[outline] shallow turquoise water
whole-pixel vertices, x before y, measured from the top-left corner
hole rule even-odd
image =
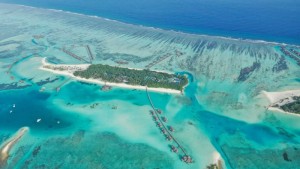
[[[264,107],[269,103],[259,95],[262,90],[270,91],[298,89],[299,67],[293,59],[282,54],[276,44],[259,43],[185,34],[129,25],[122,23],[68,13],[2,4],[0,19],[4,24],[0,29],[8,34],[0,34],[0,87],[10,85],[16,89],[1,88],[0,95],[0,137],[4,141],[21,127],[28,126],[31,130],[12,148],[8,166],[19,168],[55,167],[68,168],[100,168],[100,164],[107,168],[151,168],[155,167],[166,168],[202,168],[216,161],[214,154],[220,154],[225,168],[264,168],[263,162],[272,161],[266,165],[270,168],[293,168],[299,165],[299,144],[300,140],[299,117],[268,111]],[[162,109],[168,120],[167,125],[175,128],[174,136],[196,161],[188,166],[180,161],[181,152],[177,155],[169,151],[174,142],[167,142],[153,121],[149,113],[151,108],[145,90],[124,89],[115,87],[109,92],[100,91],[101,86],[81,82],[40,70],[41,60],[44,56],[53,63],[78,64],[82,62],[63,53],[60,48],[66,48],[86,57],[82,45],[89,44],[95,56],[93,63],[118,65],[116,61],[128,61],[127,67],[144,68],[167,54],[167,59],[155,65],[150,69],[171,72],[182,72],[189,75],[190,84],[186,88],[184,94],[179,95],[150,92],[155,107]],[[239,77],[244,75],[242,70],[248,70],[259,60],[260,66],[247,74],[245,81],[238,81]],[[33,42],[35,34],[41,34],[45,37]],[[283,158],[284,153],[288,154],[290,161]],[[59,93],[54,89],[62,84]],[[8,73],[9,65],[17,61],[12,67]],[[277,69],[279,64],[284,69]],[[297,50],[296,46],[288,46]],[[63,158],[64,164],[59,163]],[[118,159],[117,163],[111,162]]]
[[[11,91],[3,91],[0,93],[1,107],[2,108],[0,112],[1,114],[0,124],[1,128],[5,128],[13,131],[18,129],[24,126],[30,127],[32,131],[45,132],[53,132],[58,131],[61,129],[67,129],[78,124],[83,123],[88,120],[75,115],[70,113],[64,112],[56,108],[51,102],[51,93],[44,93],[38,92],[37,88],[32,87],[27,89]],[[43,121],[40,123],[36,123],[37,119],[41,119]],[[59,120],[60,124],[56,124]],[[88,122],[84,125],[88,126]],[[15,107],[12,106],[15,105]]]

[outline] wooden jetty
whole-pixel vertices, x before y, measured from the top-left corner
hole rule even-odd
[[[159,57],[158,56],[156,60],[150,63],[146,66],[146,69],[149,69],[155,65],[161,62],[171,56],[170,52],[169,54],[168,52],[167,54]]]
[[[62,51],[72,57],[80,61],[83,61],[87,63],[91,63],[90,62],[79,56],[69,51],[64,48],[63,47]]]
[[[84,46],[86,47],[87,52],[90,59],[90,61],[91,63],[94,59],[94,57],[89,46],[89,45]]]
[[[158,111],[158,109],[156,109],[152,101],[147,88],[146,86],[146,91],[148,98],[149,101],[154,112],[154,115],[158,120],[157,124],[160,124],[161,129],[165,129],[164,130],[166,133],[167,139],[171,141],[172,139],[176,143],[178,148],[180,148],[184,155],[182,158],[183,161],[187,163],[192,163],[193,161],[191,157],[192,156],[189,156],[185,150],[172,134],[170,132],[166,126],[164,124],[161,118],[159,118]]]
[[[70,78],[66,80],[55,88],[56,91],[59,92],[62,86],[67,83],[70,79]]]

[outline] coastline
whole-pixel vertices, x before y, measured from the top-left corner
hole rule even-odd
[[[292,96],[300,96],[300,90],[285,90],[287,91],[277,92],[272,92],[262,91],[261,93],[268,99],[269,103],[269,104],[266,108],[269,110],[278,112],[286,114],[293,115],[299,117],[300,117],[300,114],[293,113],[285,111],[276,107],[273,106],[276,104],[283,105],[290,102]]]
[[[74,76],[72,71],[70,70],[61,70],[63,71],[50,69],[45,68],[45,66],[62,66],[71,67],[82,70],[87,69],[90,64],[70,65],[65,64],[57,65],[51,64],[46,62],[46,58],[43,58],[42,60],[42,64],[39,69],[42,70],[50,72],[56,74],[65,75],[63,76],[68,76],[76,80],[85,82],[90,83],[96,84],[113,86],[123,88],[133,89],[142,90],[146,90],[146,88],[151,91],[159,92],[164,93],[177,94],[181,94],[182,92],[178,90],[162,88],[150,88],[146,86],[130,85],[123,83],[119,83],[105,82],[98,79],[87,79],[75,76]],[[127,68],[130,69],[135,69],[133,68]],[[136,69],[134,70],[138,70],[140,69]]]

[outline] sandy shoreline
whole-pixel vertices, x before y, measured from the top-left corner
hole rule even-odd
[[[11,149],[23,136],[29,129],[28,127],[24,127],[20,129],[19,129],[17,133],[8,140],[10,141],[5,142],[0,148],[0,167],[4,165],[5,165],[7,158],[8,160],[9,154],[9,153]]]
[[[73,75],[74,71],[79,70],[83,70],[87,69],[90,64],[70,65],[62,64],[58,65],[50,64],[46,62],[46,58],[43,58],[42,61],[42,66],[39,68],[42,70],[50,72],[57,74],[68,76],[80,81],[97,84],[104,85],[114,86],[124,88],[135,89],[142,90],[146,90],[146,87],[147,86],[142,86],[130,85],[122,83],[116,83],[106,82],[96,79],[87,79],[79,77]],[[158,88],[150,88],[148,87],[147,89],[151,91],[159,92],[164,93],[181,94],[181,91],[172,89]],[[69,70],[55,70],[46,68],[44,68],[48,66],[55,67],[65,67]],[[134,68],[129,68],[132,69]],[[135,69],[138,70],[140,69]]]
[[[267,98],[270,103],[267,107],[268,110],[270,110],[286,114],[298,116],[300,117],[300,114],[290,113],[292,112],[287,112],[283,110],[273,106],[278,105],[280,106],[289,103],[293,101],[292,97],[295,96],[300,96],[300,90],[286,90],[288,91],[276,92],[270,92],[262,91],[262,94]]]

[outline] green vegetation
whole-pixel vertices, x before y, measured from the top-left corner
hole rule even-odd
[[[294,102],[290,103],[280,106],[281,109],[285,111],[297,114],[300,114],[300,96],[295,96],[294,95],[293,100],[295,100]]]
[[[210,165],[205,168],[207,169],[219,169],[217,165],[218,164],[210,164]]]
[[[145,70],[137,70],[131,69],[112,66],[99,64],[91,65],[85,70],[74,72],[74,76],[77,76],[88,79],[91,78],[96,79],[100,79],[103,81],[117,83],[125,83],[131,85],[138,85],[151,87],[156,88],[165,88],[178,90],[182,91],[184,86],[188,83],[188,79],[185,76],[152,71],[144,69]]]

